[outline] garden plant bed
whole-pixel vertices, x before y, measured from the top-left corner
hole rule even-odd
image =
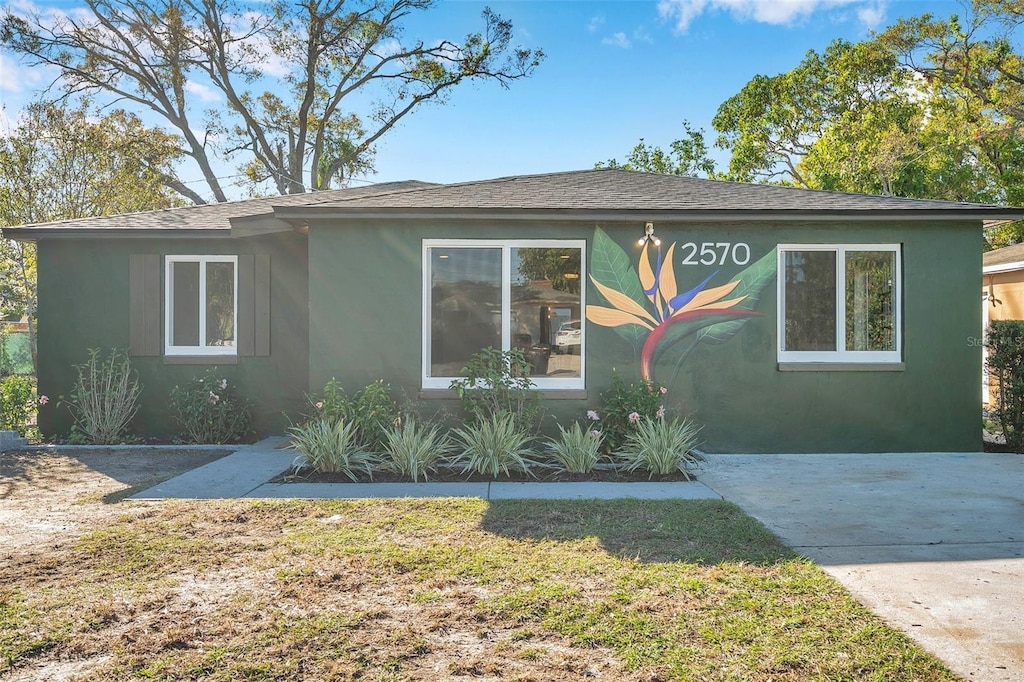
[[[609,469],[598,469],[586,474],[579,474],[541,469],[534,470],[533,475],[514,472],[508,476],[491,477],[473,473],[465,473],[459,469],[441,469],[435,475],[431,475],[426,481],[451,483],[466,482],[590,482],[680,482],[695,481],[696,477],[693,472],[688,473],[680,472],[675,474],[653,477],[642,471],[631,472]],[[374,472],[372,477],[361,476],[355,481],[342,474],[307,471],[288,471],[272,479],[272,483],[409,483],[411,479],[385,471]],[[420,477],[420,483],[426,480]]]

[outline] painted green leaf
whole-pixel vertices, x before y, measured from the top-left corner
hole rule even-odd
[[[648,308],[649,302],[643,292],[637,273],[625,251],[608,236],[601,228],[597,226],[591,251],[590,268],[590,275],[603,285],[614,289],[628,297],[644,308]],[[632,344],[637,350],[649,332],[639,325],[624,325],[612,329]],[[595,287],[590,287],[595,296],[601,298]]]
[[[745,269],[731,281],[740,280],[740,283],[729,297],[746,296],[746,298],[734,307],[739,309],[752,310],[756,307],[764,290],[776,278],[777,262],[776,250],[772,249],[760,259]],[[697,341],[713,344],[721,344],[732,338],[748,320],[744,319],[718,323],[701,329],[697,337]]]

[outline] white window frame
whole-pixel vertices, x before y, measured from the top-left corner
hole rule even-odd
[[[580,317],[581,323],[580,376],[563,378],[532,376],[531,380],[537,390],[581,390],[585,388],[586,338],[585,309],[586,283],[586,239],[525,239],[513,240],[491,239],[423,239],[422,244],[422,323],[421,340],[422,352],[421,385],[423,389],[448,389],[452,381],[462,377],[457,376],[435,377],[430,375],[431,359],[431,249],[436,248],[456,249],[461,248],[489,248],[501,250],[502,275],[501,280],[501,343],[504,350],[511,349],[511,253],[514,248],[579,248],[581,256],[580,277]]]
[[[170,356],[235,356],[238,352],[238,260],[236,255],[167,255],[165,259],[164,280],[165,298],[164,353]],[[233,332],[234,346],[206,346],[206,264],[219,263],[233,263],[234,310],[233,315],[234,328]],[[172,346],[173,316],[173,263],[199,263],[199,346]]]
[[[902,362],[902,248],[900,244],[779,244],[777,250],[777,290],[778,310],[777,331],[779,363],[861,363],[894,364]],[[836,351],[785,351],[785,254],[792,251],[825,251],[836,253]],[[893,351],[853,351],[845,349],[846,331],[846,303],[845,298],[846,276],[846,253],[859,251],[895,253],[895,264],[893,302],[895,343]]]

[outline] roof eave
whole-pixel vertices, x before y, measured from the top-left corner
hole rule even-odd
[[[19,241],[35,241],[45,238],[75,238],[96,239],[100,238],[165,239],[187,239],[222,238],[231,237],[231,231],[227,228],[188,229],[172,228],[155,229],[149,228],[129,228],[123,229],[111,228],[99,229],[77,228],[4,228],[4,236]]]
[[[994,274],[1024,269],[1024,261],[1013,262],[983,266],[983,274]]]
[[[477,218],[526,221],[541,220],[623,222],[654,220],[677,222],[724,222],[747,221],[754,219],[776,222],[836,222],[889,220],[912,221],[962,221],[1017,220],[1024,218],[1024,214],[1001,208],[983,209],[862,209],[812,210],[781,210],[759,209],[742,210],[632,209],[613,210],[599,209],[553,209],[463,208],[433,208],[308,206],[304,207],[275,207],[275,217],[280,220],[293,221],[338,219],[353,220],[397,219],[463,220]]]

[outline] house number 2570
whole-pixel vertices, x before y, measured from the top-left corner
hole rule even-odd
[[[746,265],[750,259],[750,246],[746,243],[740,242],[736,243],[726,242],[706,242],[698,244],[690,242],[681,245],[680,249],[684,256],[681,262],[684,265],[723,265],[729,262],[738,265]]]

